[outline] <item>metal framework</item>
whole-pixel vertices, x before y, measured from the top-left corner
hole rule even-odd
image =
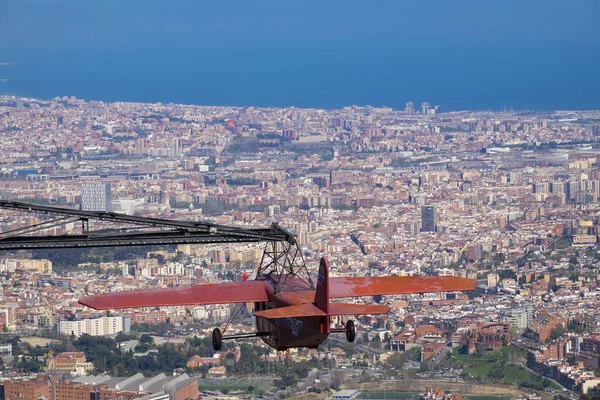
[[[0,233],[0,250],[91,247],[124,246],[167,244],[259,242],[288,242],[296,240],[293,235],[275,224],[268,228],[242,228],[194,221],[172,220],[125,215],[110,212],[85,211],[0,200],[0,208],[17,211],[53,215],[62,217],[17,229]],[[55,235],[32,235],[53,227],[80,220],[82,225],[80,234]],[[111,222],[121,226],[110,229],[90,230],[90,220]]]
[[[287,291],[294,288],[315,289],[294,234],[273,223],[270,228],[241,228],[196,221],[172,220],[125,215],[112,212],[84,211],[57,207],[37,205],[13,201],[0,200],[0,208],[8,210],[48,215],[51,219],[32,225],[0,233],[0,250],[16,250],[54,248],[75,248],[149,245],[267,242],[257,276],[265,275],[274,280],[276,293],[286,286]],[[81,233],[61,235],[39,235],[45,230],[71,222],[81,222]],[[117,224],[116,228],[90,230],[90,221],[102,221]]]
[[[285,288],[286,290],[303,289],[310,289],[314,291],[315,287],[307,268],[300,248],[298,246],[297,242],[294,237],[291,241],[268,242],[265,247],[260,266],[257,272],[257,276],[265,275],[270,277],[274,280],[275,286],[275,294]]]

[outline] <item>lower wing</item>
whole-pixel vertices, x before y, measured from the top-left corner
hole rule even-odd
[[[391,309],[387,306],[377,305],[366,305],[343,303],[329,303],[329,314],[327,314],[312,303],[305,304],[288,306],[266,310],[257,311],[253,314],[256,316],[271,319],[287,318],[310,317],[317,317],[341,315],[368,315],[385,314]]]
[[[386,276],[384,277],[333,277],[329,279],[329,298],[336,298],[404,294],[411,294],[437,292],[470,291],[476,289],[476,281],[464,278],[445,276]]]
[[[139,290],[134,291],[110,293],[86,297],[79,300],[80,304],[99,310],[167,306],[211,304],[221,304],[269,301],[267,294],[264,281],[260,281],[233,282],[187,286],[161,289]]]
[[[382,305],[372,304],[362,304],[340,303],[330,303],[329,308],[329,315],[374,315],[385,314],[390,311],[390,307]]]

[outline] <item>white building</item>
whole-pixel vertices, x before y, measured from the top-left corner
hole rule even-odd
[[[511,327],[514,327],[518,329],[525,329],[530,325],[533,318],[533,310],[528,307],[526,308],[518,308],[505,311],[502,316],[502,321],[511,325]]]
[[[87,211],[103,211],[108,212],[112,211],[111,198],[111,187],[110,183],[84,183],[81,185],[82,193],[81,200],[82,210]]]
[[[112,210],[117,213],[120,213],[128,215],[134,215],[136,207],[145,204],[145,199],[142,198],[138,199],[121,199],[115,200],[111,202]]]
[[[72,321],[60,321],[58,329],[59,333],[65,335],[69,335],[73,334],[78,337],[84,334],[87,334],[93,336],[99,336],[115,334],[122,332],[129,332],[131,323],[129,318],[121,316],[114,316],[110,317],[103,317],[91,319],[83,319]]]

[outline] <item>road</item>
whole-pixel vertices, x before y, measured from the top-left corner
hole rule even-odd
[[[379,349],[375,349],[355,342],[350,344],[352,346],[356,347],[356,348],[368,353],[378,355],[382,354],[384,351]],[[341,338],[334,335],[329,335],[327,338],[344,344],[349,344],[346,340]]]
[[[448,352],[452,349],[448,347],[445,347],[441,350],[436,354],[435,354],[431,360],[431,365],[436,368],[438,367],[440,363]]]
[[[301,391],[306,391],[310,386],[314,387],[316,378],[318,373],[318,369],[314,368],[311,371],[310,370],[306,379],[300,382],[298,382],[298,390]]]

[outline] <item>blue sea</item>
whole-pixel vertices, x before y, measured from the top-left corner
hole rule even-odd
[[[430,1],[425,5],[386,0],[375,2],[259,1],[181,1],[0,0],[0,63],[11,63],[0,67],[0,93],[39,98],[74,96],[88,100],[154,102],[217,105],[338,108],[350,105],[367,105],[403,108],[407,101],[443,106],[441,110],[560,109],[600,109],[600,29],[596,19],[600,16],[600,3],[583,1],[563,8],[560,1],[502,2],[460,2]]]

